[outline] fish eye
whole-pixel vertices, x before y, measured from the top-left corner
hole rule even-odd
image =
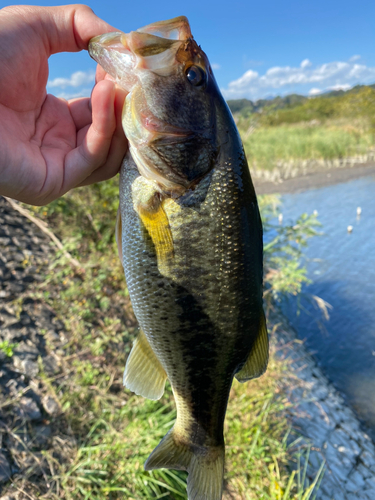
[[[191,65],[186,71],[186,76],[188,80],[192,85],[196,86],[200,86],[204,84],[206,80],[206,74],[203,69],[198,66],[194,65]]]

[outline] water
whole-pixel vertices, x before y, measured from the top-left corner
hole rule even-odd
[[[302,298],[302,310],[296,315],[296,301],[292,300],[283,306],[284,311],[301,339],[306,339],[307,348],[313,352],[319,364],[327,376],[346,397],[348,402],[370,429],[375,440],[375,175],[345,183],[283,196],[281,209],[285,221],[295,220],[301,213],[318,211],[318,219],[322,224],[323,236],[311,238],[306,252],[308,276],[314,283],[304,287],[303,293],[317,295],[332,305],[329,321],[322,320],[322,314],[306,298]],[[359,218],[356,212],[359,205],[363,211]],[[348,233],[347,229],[349,225],[353,226],[352,233]]]

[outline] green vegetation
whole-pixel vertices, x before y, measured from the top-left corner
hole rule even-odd
[[[275,196],[261,196],[259,200],[265,238],[264,247],[264,263],[265,273],[264,282],[265,286],[264,297],[269,307],[289,294],[298,295],[301,291],[302,285],[310,282],[306,276],[306,269],[303,265],[303,249],[306,248],[308,239],[319,234],[317,229],[321,226],[315,215],[302,214],[293,224],[276,225],[273,221],[278,210],[280,200]]]
[[[14,349],[16,348],[18,344],[14,343],[10,343],[9,341],[5,340],[0,342],[0,351],[7,357],[12,357],[14,353]]]
[[[69,500],[91,500],[115,499],[140,500],[162,498],[168,500],[186,499],[186,473],[170,470],[144,471],[143,464],[148,455],[173,424],[175,417],[175,407],[170,386],[160,401],[148,401],[122,389],[122,376],[126,358],[137,330],[114,240],[114,232],[118,195],[118,179],[76,190],[46,207],[34,207],[34,213],[46,220],[64,243],[66,250],[81,264],[79,269],[62,252],[51,267],[48,277],[35,292],[53,308],[64,323],[70,338],[65,348],[64,376],[42,381],[57,392],[66,424],[77,443],[69,450],[66,462],[62,464],[49,457],[56,473],[48,480],[53,486],[45,498],[61,498]],[[299,462],[286,442],[289,431],[286,413],[289,404],[283,394],[282,385],[288,376],[287,365],[275,360],[272,347],[270,366],[265,376],[242,385],[235,382],[232,388],[225,427],[227,449],[225,478],[227,482],[224,499],[307,500],[314,497],[315,483],[310,485],[305,481],[306,471],[289,469],[291,461]],[[269,304],[285,293],[298,293],[306,276],[298,263],[305,240],[315,234],[316,218],[302,216],[294,226],[274,226],[271,221],[277,210],[277,198],[264,196],[261,202],[266,234],[272,234],[265,248],[266,297]]]
[[[245,151],[249,162],[250,167],[256,168],[256,170],[270,170],[276,167],[281,162],[311,160],[333,160],[367,153],[374,144],[372,132],[363,120],[357,120],[349,124],[345,121],[336,121],[330,120],[323,124],[319,123],[305,124],[270,126],[261,126],[256,128],[248,135],[241,129]]]
[[[256,175],[262,175],[262,171],[276,169],[286,162],[298,169],[303,161],[335,160],[373,153],[375,144],[375,88],[368,86],[361,86],[346,92],[333,93],[311,98],[299,96],[289,96],[268,101],[258,101],[254,104],[247,100],[231,101],[229,103],[235,115],[244,144],[250,167],[255,169]],[[288,171],[283,170],[281,177],[288,177]]]

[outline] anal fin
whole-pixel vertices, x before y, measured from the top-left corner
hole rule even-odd
[[[267,367],[269,355],[269,346],[268,335],[265,316],[263,310],[262,313],[258,335],[253,347],[243,367],[235,375],[236,379],[241,383],[260,376],[264,373]]]
[[[160,399],[164,392],[165,383],[167,376],[165,371],[150,345],[144,333],[141,330],[134,343],[126,364],[123,381],[124,386],[137,394],[149,399],[155,400]]]

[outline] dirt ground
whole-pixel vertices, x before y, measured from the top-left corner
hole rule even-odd
[[[267,194],[276,194],[292,193],[306,190],[319,188],[348,181],[370,175],[375,175],[375,163],[356,165],[351,167],[326,169],[318,169],[314,172],[310,174],[285,180],[279,183],[276,183],[253,178],[253,182],[258,195]]]

